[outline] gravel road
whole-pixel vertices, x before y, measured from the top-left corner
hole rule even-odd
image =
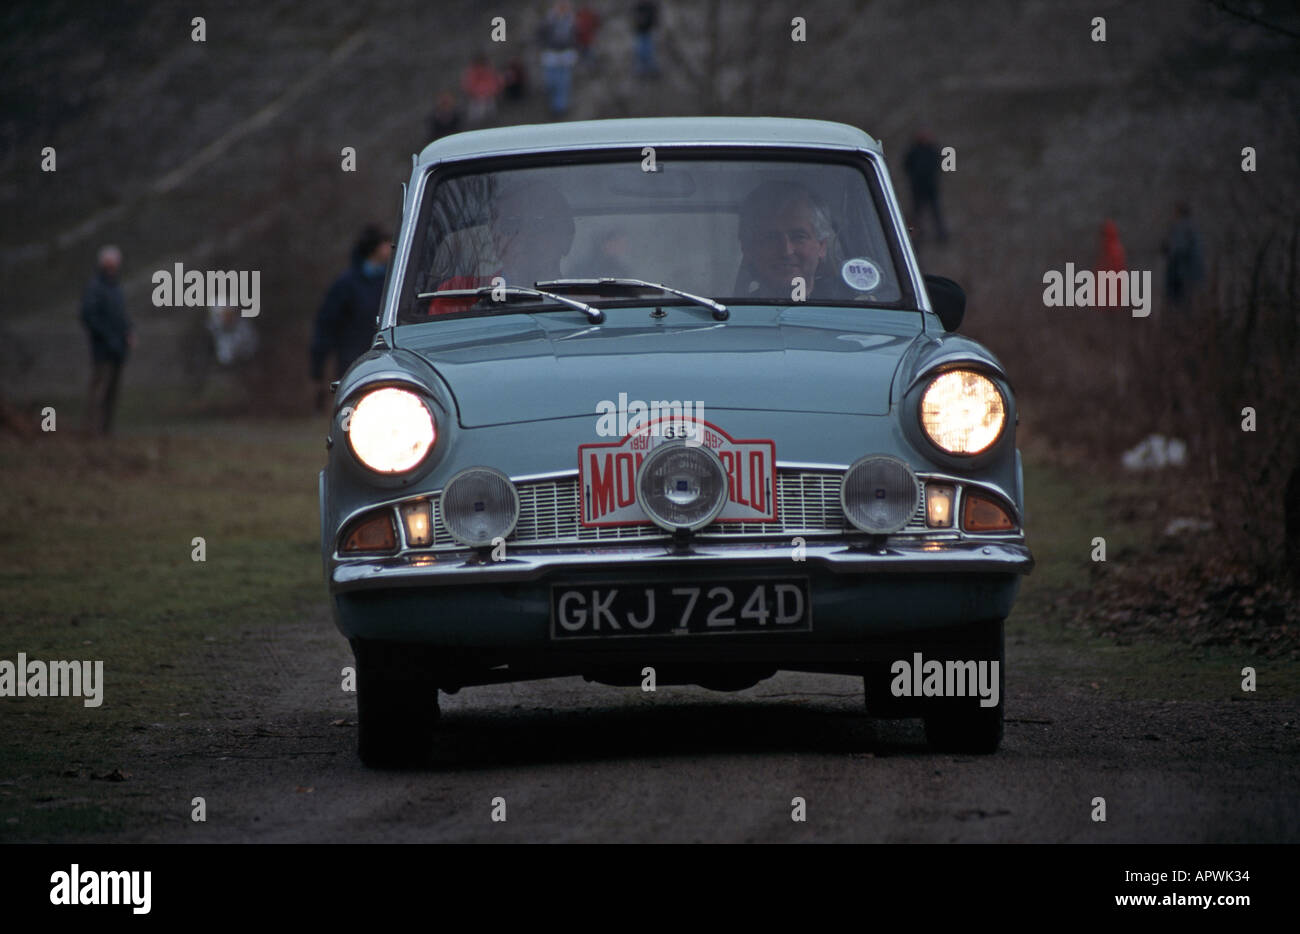
[[[588,684],[577,678],[467,689],[443,699],[440,744],[425,769],[390,772],[369,771],[357,760],[354,695],[342,693],[338,671],[351,660],[346,645],[322,612],[320,618],[247,633],[241,641],[214,645],[206,663],[209,702],[169,723],[141,725],[135,749],[123,749],[131,770],[130,793],[142,809],[130,831],[112,836],[117,841],[476,841],[1235,842],[1296,842],[1300,837],[1298,702],[1254,699],[1203,702],[1117,699],[1088,680],[1092,659],[1009,633],[1006,737],[1000,753],[987,757],[932,754],[918,720],[871,721],[864,712],[859,680],[785,672],[741,693],[723,694],[698,688],[662,686],[654,693]],[[193,822],[191,800],[203,796],[208,820]],[[1105,798],[1106,821],[1093,821],[1095,797]],[[806,803],[806,821],[791,819],[796,796]]]

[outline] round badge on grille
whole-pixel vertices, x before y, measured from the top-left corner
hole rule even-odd
[[[498,537],[506,537],[513,531],[519,515],[520,507],[518,495],[514,485],[506,475],[494,469],[485,467],[471,467],[457,473],[445,485],[440,501],[441,518],[448,531],[458,542],[471,547],[487,547]]]
[[[670,531],[699,529],[713,521],[721,512],[727,501],[727,476],[721,461],[713,451],[701,445],[689,445],[684,441],[671,441],[654,448],[644,459],[638,471],[636,486],[638,503],[655,524]]]
[[[903,528],[916,509],[920,496],[920,486],[910,466],[899,458],[887,455],[868,455],[858,460],[846,471],[841,490],[841,504],[845,515],[856,528],[870,534],[890,534]]]

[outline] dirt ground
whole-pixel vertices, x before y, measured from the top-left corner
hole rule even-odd
[[[1295,843],[1300,837],[1300,797],[1294,781],[1300,758],[1300,701],[1256,698],[1226,701],[1135,699],[1092,680],[1106,666],[1100,657],[1039,643],[1028,634],[1035,621],[1023,619],[1009,634],[1005,740],[1001,752],[987,757],[940,755],[929,751],[918,720],[872,721],[864,711],[859,680],[788,672],[734,695],[690,687],[662,687],[655,693],[587,684],[578,678],[468,689],[442,700],[441,734],[428,766],[410,771],[370,771],[357,760],[354,696],[341,691],[337,672],[351,657],[324,612],[319,617],[260,629],[214,646],[206,663],[211,689],[204,704],[162,722],[141,723],[117,757],[130,778],[116,785],[131,816],[126,827],[106,837],[70,835],[83,842],[216,842],[691,841]],[[806,800],[807,822],[790,819],[795,796]],[[205,798],[207,821],[192,821],[193,798]],[[1107,821],[1093,821],[1094,797],[1106,798]],[[1155,690],[1176,697],[1185,687],[1173,677]],[[506,821],[491,819],[497,797],[505,799]],[[68,796],[89,777],[64,778]]]

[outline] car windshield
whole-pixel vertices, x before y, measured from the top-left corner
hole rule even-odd
[[[488,314],[542,307],[533,302],[494,302],[488,297],[421,298],[435,292],[497,285],[522,286],[564,278],[633,277],[734,304],[791,304],[900,306],[904,298],[893,247],[882,224],[879,191],[868,177],[869,166],[852,162],[707,156],[661,151],[654,158],[638,149],[637,155],[490,171],[436,175],[426,190],[399,299],[398,323],[426,322],[430,316]],[[569,285],[564,294],[603,307],[639,300],[637,288],[585,292]],[[643,294],[661,303],[685,301],[648,288]]]

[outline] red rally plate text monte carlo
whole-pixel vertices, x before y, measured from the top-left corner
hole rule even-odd
[[[728,497],[717,521],[775,522],[778,517],[773,485],[775,474],[775,443],[767,439],[735,439],[722,429],[708,421],[660,419],[638,426],[617,442],[583,444],[578,447],[581,490],[581,525],[589,527],[651,524],[651,520],[636,501],[636,479],[646,454],[660,443],[677,439],[685,440],[687,444],[706,447],[718,455],[727,476]]]

